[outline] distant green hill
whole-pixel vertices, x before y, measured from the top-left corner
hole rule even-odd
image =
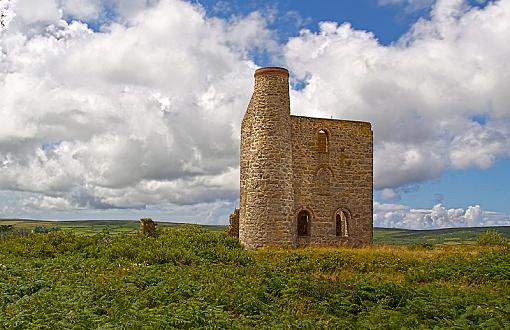
[[[510,239],[510,226],[501,226],[499,227],[480,227],[458,228],[453,228],[429,230],[411,230],[405,229],[375,228],[374,231],[374,243],[379,244],[414,244],[418,243],[435,244],[455,244],[475,242],[479,235],[489,230],[494,230],[502,234],[505,238]]]
[[[449,244],[470,243],[475,242],[477,237],[488,230],[496,230],[509,240],[510,238],[510,226],[501,226],[499,227],[482,227],[456,228],[429,230],[416,230],[385,228],[374,228],[374,244],[381,244],[403,245],[420,243],[429,244]],[[49,227],[57,227],[63,230],[71,230],[78,233],[91,234],[107,230],[111,233],[132,233],[138,230],[139,222],[136,220],[94,220],[60,221],[45,221],[25,219],[0,219],[0,225],[13,225],[14,228],[30,230],[38,226]],[[228,226],[220,225],[200,225],[200,227],[215,231],[221,231],[226,230]],[[159,227],[173,227],[182,225],[181,223],[163,222],[157,222]]]
[[[88,234],[92,234],[104,231],[114,234],[125,233],[133,233],[138,231],[139,225],[139,220],[80,220],[58,221],[43,220],[21,219],[0,219],[0,225],[11,225],[16,229],[22,229],[31,230],[37,227],[56,227],[62,230],[70,230],[77,233]],[[199,226],[210,230],[217,231],[225,230],[228,226],[214,225],[199,225]],[[157,221],[158,227],[174,227],[183,225],[183,223],[165,222]]]

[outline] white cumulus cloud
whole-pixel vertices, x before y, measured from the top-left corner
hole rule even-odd
[[[225,215],[234,207],[238,197],[239,149],[239,126],[253,88],[254,52],[264,52],[282,57],[273,60],[290,68],[294,82],[303,81],[305,88],[291,91],[291,104],[294,114],[372,121],[375,135],[375,186],[386,200],[398,200],[400,188],[437,178],[447,169],[489,168],[496,159],[510,156],[510,61],[510,44],[506,40],[510,34],[510,0],[492,1],[482,8],[471,8],[461,0],[439,0],[432,6],[430,19],[421,19],[396,43],[386,46],[380,44],[370,32],[353,29],[348,23],[321,22],[318,33],[304,30],[285,44],[278,44],[275,31],[268,29],[267,17],[258,12],[226,19],[208,16],[204,8],[194,3],[177,0],[91,0],[40,0],[36,7],[30,0],[0,0],[0,197],[0,208],[4,215],[28,214],[36,217],[56,211],[61,218],[76,215],[91,217],[119,217],[146,212],[163,215],[168,212],[190,219],[186,212],[197,212],[196,222],[226,221]],[[503,221],[500,215],[472,208],[444,213],[440,206],[433,212],[408,209],[385,213],[388,223],[408,225],[413,216],[440,227],[455,217],[465,222]]]
[[[189,205],[236,199],[238,194],[238,152],[240,120],[250,96],[255,65],[248,55],[252,49],[275,43],[263,17],[256,13],[226,21],[206,16],[202,8],[185,2],[174,0],[163,1],[138,11],[130,17],[129,24],[111,23],[98,32],[91,31],[85,23],[74,21],[69,23],[49,14],[57,4],[48,0],[48,8],[29,15],[24,12],[25,3],[19,0],[9,7],[15,14],[8,27],[1,32],[0,46],[3,56],[0,74],[0,112],[3,119],[0,123],[0,189],[7,191],[23,191],[31,194],[21,204],[24,209],[47,210],[146,208],[151,205]],[[27,25],[27,19],[39,23],[37,33]]]
[[[441,204],[436,204],[430,209],[415,209],[404,205],[394,204],[386,204],[374,202],[374,227],[393,228],[418,229],[432,229],[462,227],[510,226],[510,216],[502,213],[486,211],[482,209],[479,205],[469,206],[465,209],[461,208],[454,208],[448,209]]]
[[[379,189],[399,187],[438,178],[445,170],[475,167],[485,169],[491,166],[496,159],[510,156],[510,95],[507,91],[510,81],[510,45],[507,41],[510,31],[510,0],[501,0],[488,4],[483,9],[468,7],[465,2],[458,0],[440,0],[435,3],[430,19],[421,19],[397,43],[387,46],[380,44],[370,32],[355,30],[348,23],[322,22],[318,32],[304,30],[285,45],[285,61],[297,79],[305,81],[305,88],[292,93],[292,106],[298,114],[364,120],[373,122],[375,149],[375,187]]]

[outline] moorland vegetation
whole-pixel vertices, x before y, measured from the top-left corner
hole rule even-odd
[[[254,252],[244,250],[236,239],[221,231],[211,231],[193,225],[159,229],[155,238],[134,234],[111,234],[107,230],[89,236],[64,230],[18,235],[4,235],[0,240],[0,329],[118,329],[191,328],[326,329],[463,328],[510,329],[510,250],[508,241],[496,232],[484,233],[474,244],[436,245],[422,243],[407,245],[375,245],[355,249],[337,248],[264,249]]]

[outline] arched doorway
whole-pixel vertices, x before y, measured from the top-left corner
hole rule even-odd
[[[303,210],[299,212],[297,219],[297,228],[298,236],[310,236],[311,215],[310,214],[307,210]]]
[[[343,237],[348,237],[349,235],[349,224],[351,219],[351,215],[349,211],[348,210],[343,208],[336,212],[335,216],[336,232],[336,236]]]

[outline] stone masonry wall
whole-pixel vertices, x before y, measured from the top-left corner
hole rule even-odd
[[[288,71],[281,68],[263,68],[256,71],[254,92],[241,126],[241,193],[239,226],[239,237],[242,244],[247,248],[252,249],[266,245],[292,245],[294,240],[293,227],[293,205],[292,146],[288,75]]]
[[[294,192],[294,220],[297,227],[297,214],[302,210],[308,210],[312,216],[309,237],[295,237],[297,244],[315,244],[322,245],[341,244],[358,245],[372,242],[372,189],[373,185],[372,154],[372,133],[370,123],[340,120],[336,120],[291,116],[292,124]],[[348,237],[336,236],[336,214],[343,209],[349,211],[350,215],[348,222]],[[328,137],[328,145],[327,152],[323,153],[319,152],[319,130],[325,131]]]

